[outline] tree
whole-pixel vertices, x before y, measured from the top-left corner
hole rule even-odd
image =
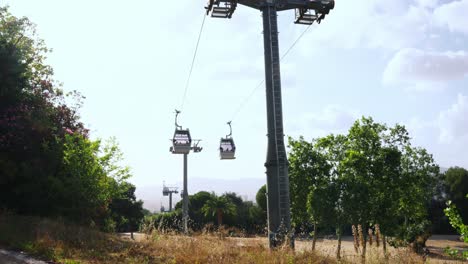
[[[211,215],[214,216],[216,215],[217,219],[218,226],[222,226],[223,215],[235,215],[236,213],[236,208],[234,204],[225,197],[221,196],[222,197],[219,197],[214,194],[213,194],[211,199],[208,200],[202,208],[202,211],[207,217]]]
[[[362,254],[363,259],[366,253],[367,230],[376,224],[380,225],[383,234],[395,236],[420,248],[420,241],[425,241],[428,226],[425,221],[430,202],[434,194],[435,182],[439,170],[431,155],[421,148],[415,148],[410,145],[408,133],[404,127],[399,125],[392,127],[375,122],[372,118],[363,117],[355,122],[346,135],[332,135],[306,142],[301,137],[298,141],[290,139],[290,160],[291,194],[293,218],[299,222],[308,221],[306,217],[335,226],[338,239],[337,257],[339,257],[341,232],[345,225],[360,225],[364,231],[364,240]],[[304,213],[304,200],[307,200],[307,214]]]
[[[235,226],[243,229],[247,229],[247,225],[249,221],[249,207],[254,205],[252,203],[247,203],[239,196],[234,192],[227,192],[220,196],[224,197],[235,206],[235,213],[231,215],[225,215],[223,218],[223,222],[227,225],[231,226]]]
[[[138,230],[139,224],[144,217],[143,204],[142,200],[137,200],[135,194],[136,187],[134,185],[127,182],[123,182],[117,187],[119,188],[118,193],[112,200],[109,206],[111,216],[116,225],[116,230],[119,232],[131,232],[133,237],[133,232]]]
[[[445,180],[445,185],[446,183],[448,194],[447,192],[448,199],[452,201],[452,202],[458,209],[461,217],[464,222],[468,222],[468,204],[466,201],[465,196],[468,192],[468,170],[460,167],[451,167],[446,171],[444,176]]]
[[[315,147],[319,154],[321,160],[323,170],[312,192],[310,192],[308,202],[308,211],[323,222],[322,226],[329,227],[334,227],[338,240],[338,244],[336,253],[337,259],[341,259],[341,239],[344,225],[348,224],[347,217],[344,206],[344,196],[346,189],[346,183],[343,179],[340,168],[341,161],[343,160],[346,152],[347,142],[347,138],[342,135],[330,135],[316,141]],[[315,234],[314,236],[314,247],[315,245]]]
[[[42,215],[52,215],[58,213],[53,211],[55,201],[50,197],[56,194],[50,190],[49,185],[56,182],[58,168],[62,167],[64,145],[67,141],[66,135],[76,133],[86,137],[87,131],[79,121],[75,109],[65,106],[63,93],[57,86],[52,78],[52,68],[44,63],[48,50],[45,46],[43,41],[37,38],[34,25],[26,18],[17,18],[11,15],[6,8],[0,8],[0,67],[1,71],[0,78],[0,169],[1,178],[0,183],[0,206],[8,208],[19,213]]]
[[[289,157],[289,172],[290,184],[291,202],[292,220],[297,232],[303,232],[307,230],[311,222],[313,225],[313,243],[312,248],[314,251],[317,237],[317,229],[319,224],[325,224],[324,219],[331,219],[326,217],[329,212],[333,210],[334,206],[330,206],[330,197],[327,192],[330,185],[330,174],[331,168],[324,155],[318,151],[313,142],[306,142],[302,136],[297,141],[289,137],[288,146],[290,148]]]
[[[461,237],[465,243],[468,243],[468,225],[464,224],[462,219],[458,212],[456,205],[455,205],[450,201],[448,201],[447,204],[448,207],[444,209],[444,212],[449,219],[450,223],[457,231],[461,236]],[[468,195],[465,197],[468,198]]]
[[[80,121],[78,111],[84,97],[75,91],[65,94],[53,78],[53,69],[44,62],[49,51],[42,40],[37,37],[35,27],[27,18],[17,18],[10,14],[6,8],[0,8],[0,176],[0,208],[5,208],[20,214],[47,216],[59,216],[83,224],[97,224],[100,228],[107,229],[107,225],[112,226],[109,205],[119,203],[117,199],[124,199],[123,193],[127,193],[127,200],[131,201],[132,212],[125,212],[121,217],[126,218],[128,223],[132,222],[132,215],[138,215],[141,208],[141,202],[136,202],[133,198],[134,187],[129,187],[125,180],[131,176],[128,168],[119,166],[122,156],[114,140],[102,148],[100,140],[91,140],[88,136],[88,131]],[[66,104],[66,98],[73,99],[74,104]]]
[[[191,222],[192,228],[201,228],[208,222],[212,221],[213,216],[209,217],[205,216],[204,212],[202,210],[203,207],[208,200],[212,199],[212,194],[205,191],[201,191],[197,193],[189,196],[189,215]],[[176,208],[182,208],[182,200],[176,206]]]
[[[263,185],[257,192],[256,197],[256,201],[257,205],[261,208],[264,213],[265,211],[265,215],[266,217],[267,207],[267,199],[266,194],[267,196],[266,189],[266,185]]]

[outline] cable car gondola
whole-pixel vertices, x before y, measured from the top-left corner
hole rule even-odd
[[[220,143],[220,158],[221,160],[228,159],[235,159],[235,151],[236,149],[233,138],[231,137],[232,133],[231,121],[230,120],[227,124],[229,125],[230,129],[230,134],[225,137],[226,138],[221,138]]]
[[[177,118],[180,113],[180,111],[176,110],[175,125],[176,127],[172,141],[173,145],[170,149],[170,151],[174,154],[187,154],[189,153],[191,149],[192,139],[190,135],[189,129],[183,129],[182,126],[178,125],[177,120]]]

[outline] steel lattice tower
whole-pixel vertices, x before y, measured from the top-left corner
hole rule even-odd
[[[284,140],[282,108],[281,88],[280,65],[278,33],[277,11],[295,9],[296,18],[294,23],[311,25],[314,21],[320,22],[330,10],[334,8],[334,0],[210,0],[206,8],[207,14],[211,13],[212,17],[223,18],[231,18],[238,4],[261,10],[263,18],[265,73],[266,93],[268,144],[266,163],[267,187],[268,228],[270,247],[273,248],[283,243],[289,236],[290,246],[294,247],[293,233],[291,229],[291,223],[288,164]]]

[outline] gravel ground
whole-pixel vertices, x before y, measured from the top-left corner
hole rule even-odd
[[[0,264],[47,264],[47,262],[36,260],[32,258],[21,252],[15,252],[2,249],[0,249]]]

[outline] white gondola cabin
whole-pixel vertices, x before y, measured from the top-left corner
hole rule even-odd
[[[234,142],[232,138],[221,138],[220,145],[220,159],[235,159],[235,150],[236,148]]]
[[[173,141],[173,145],[171,149],[172,153],[177,154],[187,154],[190,152],[191,148],[192,141],[189,130],[176,129],[174,133]]]
[[[231,137],[232,133],[231,122],[226,123],[230,126],[230,134],[225,137],[226,138],[222,138],[221,137],[219,151],[220,149],[220,158],[221,160],[228,159],[235,159],[235,154],[236,146],[235,146],[233,138]]]

